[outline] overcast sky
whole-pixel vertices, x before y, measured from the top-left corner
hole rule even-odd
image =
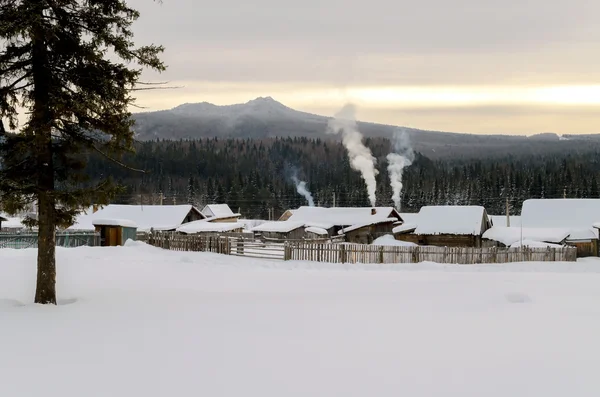
[[[142,14],[134,28],[138,44],[160,43],[166,47],[164,58],[170,69],[161,76],[146,74],[149,80],[165,80],[184,87],[176,90],[147,92],[139,95],[139,104],[150,110],[170,108],[185,102],[208,102],[223,104],[245,102],[258,96],[270,96],[291,107],[330,116],[347,101],[358,105],[359,119],[419,128],[462,132],[528,134],[550,131],[560,133],[600,133],[600,24],[596,21],[600,11],[600,0],[511,0],[499,1],[477,0],[373,0],[362,2],[335,0],[305,0],[298,2],[275,0],[234,1],[165,0],[160,4],[147,0],[128,0]]]

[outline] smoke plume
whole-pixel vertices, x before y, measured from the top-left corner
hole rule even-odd
[[[363,136],[358,129],[355,117],[356,110],[354,105],[350,104],[346,104],[334,117],[328,124],[328,132],[335,134],[342,133],[342,141],[348,152],[351,167],[355,170],[360,172],[366,184],[369,198],[372,206],[376,205],[376,176],[378,172],[375,167],[376,160],[370,149],[365,146],[362,141]]]
[[[394,152],[388,154],[387,158],[388,162],[388,171],[393,194],[391,196],[397,210],[400,210],[401,205],[402,179],[404,168],[410,166],[414,160],[414,152],[411,145],[409,136],[405,130],[399,130],[395,132],[393,142]]]
[[[296,176],[292,176],[293,181],[296,186],[297,192],[301,195],[305,197],[308,202],[308,205],[312,207],[314,206],[314,201],[312,195],[308,190],[306,187],[306,182],[304,181],[300,181]]]

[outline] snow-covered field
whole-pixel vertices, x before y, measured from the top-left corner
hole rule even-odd
[[[424,264],[416,265],[342,265],[272,262],[202,253],[170,252],[138,244],[127,247],[58,249],[60,306],[44,307],[31,304],[34,291],[35,250],[0,250],[0,396],[92,397],[273,396],[364,396],[555,397],[600,396],[600,262],[592,260],[575,263],[544,263],[468,266]]]

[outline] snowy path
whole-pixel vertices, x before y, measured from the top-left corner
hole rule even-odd
[[[600,261],[468,266],[424,264],[355,266],[274,262],[201,253],[171,252],[144,246],[131,247],[59,249],[59,307],[39,307],[31,304],[35,273],[35,250],[0,250],[0,396],[92,397],[241,396],[278,397],[299,396],[369,396],[552,397],[600,395]]]

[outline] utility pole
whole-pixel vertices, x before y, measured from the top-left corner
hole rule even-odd
[[[509,227],[510,227],[510,210],[508,196],[506,196],[506,226]]]
[[[161,191],[159,195],[159,205],[163,206],[161,205],[163,205],[163,201],[164,197],[162,191]]]

